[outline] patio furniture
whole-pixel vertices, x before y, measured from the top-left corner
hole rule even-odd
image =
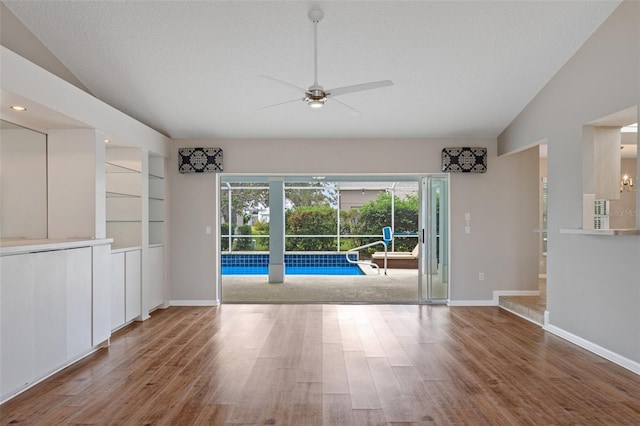
[[[417,269],[418,267],[419,244],[417,244],[412,252],[387,252],[387,268],[400,269]],[[385,252],[376,252],[372,254],[372,262],[380,267],[384,267],[384,260]]]

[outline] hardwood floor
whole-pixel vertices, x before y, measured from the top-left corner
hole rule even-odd
[[[552,335],[534,325],[496,307],[479,308],[403,305],[224,305],[220,307],[174,307],[154,313],[149,320],[129,326],[113,335],[111,347],[100,351],[0,406],[2,424],[52,425],[63,424],[184,425],[255,424],[306,425],[454,424],[489,425],[640,424],[640,377],[593,354]]]

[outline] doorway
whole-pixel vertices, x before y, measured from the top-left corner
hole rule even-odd
[[[222,303],[445,303],[448,299],[449,254],[448,239],[448,175],[345,175],[315,176],[289,175],[283,176],[220,174],[218,178],[217,204],[219,213],[218,265],[217,290]],[[413,248],[419,248],[415,266],[410,269],[389,264],[387,273],[371,264],[372,249],[357,251],[361,276],[323,275],[296,275],[285,272],[283,282],[269,283],[268,267],[274,241],[282,237],[285,241],[285,264],[293,269],[291,257],[309,254],[314,258],[337,256],[344,261],[347,250],[365,244],[382,240],[382,226],[390,226],[394,231],[393,239],[387,243],[388,253],[411,254]],[[284,213],[287,224],[283,235],[276,235],[277,224],[268,223],[279,215],[269,202],[273,179],[282,179],[285,194]],[[261,271],[246,275],[231,275],[227,273],[230,259],[261,263]],[[237,206],[241,195],[252,211],[233,212],[231,206]],[[259,193],[255,202],[247,202],[246,197],[251,191]],[[301,200],[310,200],[310,206],[301,206]],[[407,211],[414,207],[411,220],[407,218]],[[375,245],[375,251],[382,252],[384,245]],[[372,226],[372,216],[381,222]],[[304,227],[313,222],[317,227]],[[330,201],[323,201],[323,194]]]

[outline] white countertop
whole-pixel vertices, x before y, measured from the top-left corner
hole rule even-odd
[[[74,248],[107,245],[112,243],[113,239],[109,238],[91,239],[89,238],[85,239],[80,238],[76,239],[4,239],[0,240],[0,255],[11,255],[44,251],[60,250]]]

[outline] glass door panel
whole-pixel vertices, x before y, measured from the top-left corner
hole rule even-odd
[[[445,303],[449,298],[449,195],[448,175],[433,175],[421,179],[420,247],[419,280],[419,297],[421,303]]]

